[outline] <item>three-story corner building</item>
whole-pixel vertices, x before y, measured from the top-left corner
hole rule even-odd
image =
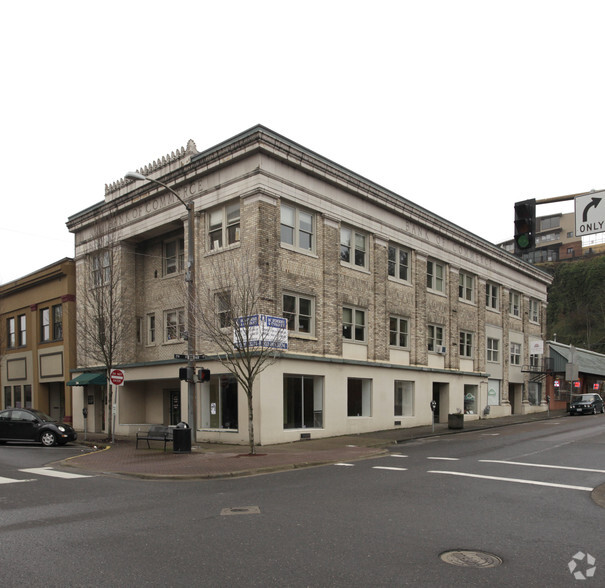
[[[195,288],[211,288],[206,268],[222,256],[246,256],[261,268],[268,314],[288,318],[288,350],[257,378],[254,399],[255,436],[260,444],[286,442],[305,437],[322,437],[431,423],[431,401],[435,399],[438,420],[447,421],[449,413],[462,412],[470,419],[546,410],[539,383],[530,382],[524,366],[540,362],[540,343],[544,338],[548,275],[448,221],[297,144],[259,125],[206,151],[197,152],[194,143],[140,170],[143,175],[163,182],[194,207]],[[175,424],[187,417],[187,384],[179,381],[178,369],[186,364],[173,356],[186,353],[187,305],[183,283],[187,270],[187,210],[172,193],[149,181],[120,180],[106,187],[105,201],[70,217],[67,228],[75,234],[78,286],[96,283],[88,275],[104,266],[97,239],[100,226],[117,247],[121,290],[132,305],[132,322],[117,365],[123,369],[127,381],[119,390],[116,411],[116,434],[130,434],[151,423]],[[248,442],[246,397],[233,377],[215,361],[200,336],[195,336],[195,352],[208,355],[203,364],[212,374],[209,382],[196,384],[196,438],[201,441]],[[74,388],[75,415],[85,395]],[[216,292],[217,317],[220,321],[222,293]],[[94,371],[99,365],[81,363],[82,371]]]
[[[57,420],[72,423],[72,393],[66,382],[70,379],[70,370],[76,367],[75,327],[76,323],[75,294],[75,264],[73,259],[66,258],[23,277],[0,286],[0,383],[2,387],[2,408],[33,408],[43,411]]]

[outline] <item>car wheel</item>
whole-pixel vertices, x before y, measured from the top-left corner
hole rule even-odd
[[[595,415],[597,414],[597,410],[595,405],[592,410],[592,414]]]
[[[44,431],[41,436],[40,439],[41,443],[46,447],[50,447],[55,445],[56,441],[56,437],[54,433],[51,431]]]

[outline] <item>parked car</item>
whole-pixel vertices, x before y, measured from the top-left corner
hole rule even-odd
[[[9,441],[23,441],[38,442],[47,447],[57,444],[61,445],[77,439],[77,434],[71,426],[56,421],[39,410],[14,408],[0,411],[0,444]]]
[[[573,397],[569,409],[570,415],[579,414],[597,414],[597,412],[604,413],[605,411],[603,399],[599,394],[592,393],[588,394],[584,394]]]

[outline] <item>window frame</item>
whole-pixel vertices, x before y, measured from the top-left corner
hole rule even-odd
[[[157,340],[156,329],[157,331],[156,317],[155,313],[147,313],[146,318],[146,345],[151,346],[155,345]]]
[[[475,286],[476,276],[464,271],[459,271],[459,278],[458,295],[459,299],[463,301],[471,304],[475,304]]]
[[[241,241],[241,202],[238,200],[210,210],[207,215],[208,228],[207,232],[208,238],[208,245],[209,251],[218,251],[238,245]],[[211,223],[213,215],[220,215],[220,222]],[[211,237],[220,234],[220,238],[217,246],[214,245],[218,242]],[[237,208],[237,217],[229,215]]]
[[[284,373],[283,378],[283,389],[282,393],[283,409],[282,427],[284,431],[307,429],[324,429],[324,377],[308,374],[302,374]]]
[[[308,210],[293,204],[282,202],[280,205],[280,243],[285,246],[308,253],[315,253],[316,249],[316,217],[314,213]],[[284,218],[285,211],[290,211],[292,218],[292,224],[288,224],[289,219]],[[303,222],[303,217],[310,216],[310,227],[306,227]],[[284,239],[285,231],[289,231],[291,239]],[[308,241],[308,247],[304,242],[303,236],[306,236]]]
[[[7,341],[7,348],[11,349],[16,347],[17,336],[16,331],[16,321],[15,317],[10,317],[6,319]]]
[[[521,361],[522,347],[521,343],[515,342],[510,342],[510,364],[516,366],[521,366]]]
[[[367,344],[367,313],[365,309],[349,305],[344,305],[342,308],[342,333],[343,341],[346,342],[360,344]],[[351,311],[351,321],[345,321],[345,311]],[[363,323],[356,322],[359,314],[361,314],[363,319]],[[357,334],[360,328],[363,334],[363,339],[358,338]],[[346,335],[347,325],[350,330],[350,336]]]
[[[162,273],[163,277],[172,277],[183,273],[185,266],[185,244],[184,237],[173,237],[175,238],[164,240],[162,243]],[[173,245],[175,246],[174,254],[168,255],[167,248]]]
[[[445,346],[443,345],[445,331],[444,326],[432,323],[427,325],[427,351],[431,353],[439,353],[436,348]]]
[[[405,317],[401,317],[396,315],[390,315],[389,320],[389,346],[392,348],[409,349],[409,319]],[[393,328],[393,322],[396,322],[395,328]],[[395,343],[393,343],[393,337],[395,337]],[[402,336],[404,341],[402,344]],[[405,327],[402,329],[402,324]]]
[[[405,283],[410,283],[411,269],[411,249],[393,243],[389,243],[387,251],[387,276],[393,279]],[[405,256],[405,263],[402,263],[401,257],[403,253]],[[403,267],[404,269],[405,276],[401,277]],[[391,259],[391,251],[394,255],[394,259]]]
[[[473,359],[474,355],[474,333],[469,331],[461,330],[459,338],[459,357],[466,359]]]
[[[164,311],[164,322],[163,326],[164,336],[164,342],[166,343],[181,342],[185,340],[186,325],[185,320],[185,311],[182,307]],[[169,324],[169,316],[175,315],[175,322]],[[170,331],[174,329],[174,337],[170,337]]]
[[[492,363],[500,363],[500,351],[499,347],[500,339],[493,337],[487,337],[486,342],[486,361]]]
[[[487,282],[486,285],[486,309],[498,312],[500,307],[500,287],[498,284]]]
[[[535,324],[540,324],[540,301],[534,298],[529,298],[529,321]]]
[[[51,317],[52,323],[51,327],[52,333],[52,341],[58,341],[63,340],[63,309],[62,304],[56,304],[51,307]]]
[[[111,278],[111,257],[109,249],[104,249],[91,254],[91,279],[93,288],[101,287],[110,284]]]
[[[372,417],[372,406],[373,398],[372,388],[373,380],[368,378],[347,378],[347,418],[368,418]],[[356,414],[351,414],[352,408],[360,407],[360,411]],[[357,382],[359,382],[360,390],[352,389],[354,382],[357,389]],[[360,395],[358,400],[355,396]]]
[[[51,341],[50,336],[51,332],[50,311],[50,307],[46,307],[39,309],[40,325],[40,342],[43,343]]]
[[[356,269],[367,270],[369,266],[369,253],[368,248],[369,238],[368,234],[348,226],[341,226],[340,231],[340,262],[344,265]],[[363,240],[363,249],[358,247],[358,238]],[[363,256],[363,263],[358,263],[359,256]],[[348,233],[348,244],[343,237]]]
[[[23,347],[27,345],[27,318],[25,314],[22,314],[17,316],[17,343],[19,347]]]
[[[521,314],[522,296],[520,292],[514,290],[510,290],[509,297],[509,312],[510,316],[517,318],[521,318]]]
[[[432,292],[440,294],[445,294],[446,288],[446,264],[434,259],[427,259],[427,289]],[[441,271],[441,276],[439,276],[437,269]]]
[[[407,380],[394,380],[394,417],[415,417],[415,382]],[[410,395],[411,397],[406,403],[404,400],[404,395]],[[407,412],[405,407],[409,407]]]
[[[283,317],[287,319],[287,325],[288,333],[294,335],[315,336],[315,301],[314,297],[285,291],[282,295],[282,311]],[[294,312],[286,311],[286,297],[294,300]],[[309,314],[301,314],[301,301],[308,302],[309,306]],[[301,329],[301,318],[307,319],[309,325],[307,330]],[[290,328],[292,324],[293,328]]]

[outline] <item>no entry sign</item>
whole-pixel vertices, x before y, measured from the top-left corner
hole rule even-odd
[[[122,370],[117,369],[113,369],[110,373],[110,380],[112,384],[119,386],[123,385],[124,381],[124,374]]]

